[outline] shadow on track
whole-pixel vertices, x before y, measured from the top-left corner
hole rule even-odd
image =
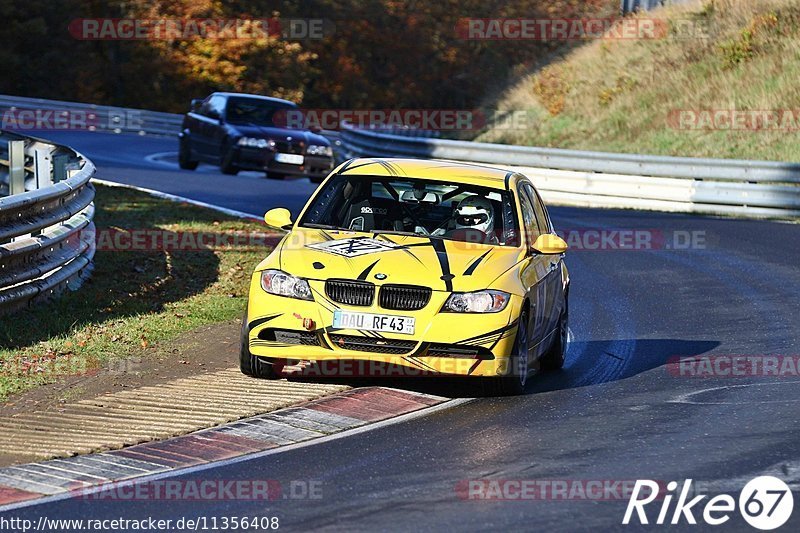
[[[626,378],[665,365],[671,357],[679,356],[684,357],[701,355],[719,346],[720,342],[670,339],[628,339],[630,340],[571,342],[564,368],[559,371],[540,374],[530,377],[525,394],[532,394],[597,385]],[[414,377],[410,378],[360,378],[356,379],[334,378],[294,378],[298,381],[344,384],[357,387],[382,386],[453,398],[486,397],[482,380],[473,378]]]

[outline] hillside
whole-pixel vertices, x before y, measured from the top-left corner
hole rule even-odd
[[[527,75],[485,106],[490,109],[526,111],[529,129],[496,127],[480,134],[477,141],[622,152],[800,161],[800,3],[794,0],[705,0],[685,5],[673,6],[638,15],[665,21],[668,31],[662,39],[596,40],[572,50]]]

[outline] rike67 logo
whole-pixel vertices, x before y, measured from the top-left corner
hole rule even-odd
[[[737,502],[732,495],[724,494],[716,495],[704,502],[708,495],[697,495],[690,499],[693,492],[691,479],[686,479],[678,494],[678,482],[672,481],[666,485],[666,492],[659,490],[664,485],[652,480],[637,480],[629,500],[622,524],[649,524],[653,517],[652,512],[659,506],[653,505],[649,517],[645,508],[662,496],[661,505],[654,523],[661,525],[668,523],[674,525],[682,523],[697,524],[696,513],[705,524],[714,526],[726,523],[737,510]],[[778,478],[771,476],[760,476],[749,481],[741,491],[738,498],[738,511],[746,522],[755,528],[762,530],[773,530],[787,522],[792,513],[794,502],[792,493],[788,485]]]

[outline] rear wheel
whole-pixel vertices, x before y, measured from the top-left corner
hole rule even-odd
[[[234,152],[233,148],[229,148],[225,149],[223,153],[220,165],[220,169],[223,174],[230,175],[237,175],[240,169],[234,164]]]
[[[267,172],[265,176],[269,179],[280,180],[284,180],[286,177],[286,175],[281,173],[275,172]]]
[[[247,331],[247,313],[245,312],[240,340],[240,369],[243,374],[253,377],[263,379],[278,379],[272,364],[269,363],[262,358],[251,354],[249,350],[249,341]]]
[[[555,337],[553,344],[549,350],[540,359],[542,370],[549,371],[553,371],[561,369],[564,363],[568,344],[568,307],[565,302],[565,307],[560,317],[556,332],[554,333]]]
[[[490,379],[484,386],[484,392],[490,395],[503,396],[518,395],[524,392],[527,380],[529,365],[529,354],[528,315],[526,311],[520,317],[516,339],[512,349],[511,360],[510,362],[512,367],[509,374],[505,376]]]
[[[191,151],[189,145],[188,138],[184,136],[180,138],[179,145],[179,153],[178,157],[179,167],[186,170],[195,170],[200,162],[191,160]]]

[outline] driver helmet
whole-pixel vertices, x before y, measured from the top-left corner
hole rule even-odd
[[[455,213],[456,229],[475,229],[487,234],[494,228],[494,209],[490,200],[478,195],[472,195],[461,200],[456,208]]]

